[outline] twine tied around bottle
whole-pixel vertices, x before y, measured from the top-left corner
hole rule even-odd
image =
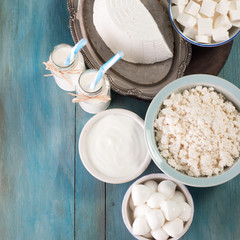
[[[49,62],[44,62],[42,63],[46,66],[46,70],[49,70],[53,72],[52,74],[47,74],[43,76],[45,77],[57,75],[60,76],[70,84],[72,85],[73,83],[64,75],[67,74],[80,74],[83,72],[80,70],[76,70],[72,69],[64,71],[64,72],[56,68],[52,63],[48,61]],[[111,99],[111,97],[107,95],[103,94],[102,94],[95,96],[90,97],[82,93],[79,94],[69,93],[68,94],[75,97],[72,101],[73,103],[77,103],[86,101],[90,99],[95,99],[104,102],[110,101]]]
[[[49,61],[48,62],[44,62],[42,63],[46,66],[46,70],[49,70],[53,72],[54,73],[44,75],[44,77],[52,76],[57,75],[61,77],[71,85],[73,85],[73,83],[64,75],[67,74],[81,74],[82,72],[81,70],[77,70],[71,69],[64,71],[62,71],[58,69]]]
[[[81,94],[67,93],[70,95],[76,97],[71,101],[74,103],[84,102],[90,99],[94,99],[104,102],[110,101],[111,99],[111,97],[107,95],[103,94],[101,94],[96,96],[90,97],[82,93]]]

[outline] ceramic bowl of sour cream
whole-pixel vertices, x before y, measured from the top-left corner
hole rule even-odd
[[[83,164],[90,174],[101,181],[114,184],[118,184],[130,181],[139,176],[148,166],[151,160],[149,153],[145,144],[144,135],[144,121],[136,114],[130,111],[122,109],[111,109],[99,113],[93,117],[87,122],[82,131],[79,140],[79,153]]]

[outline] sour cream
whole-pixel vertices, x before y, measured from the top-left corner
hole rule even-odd
[[[89,124],[83,131],[80,138],[80,155],[85,166],[89,171],[93,175],[99,179],[106,182],[117,183],[124,182],[126,178],[129,181],[140,175],[146,168],[150,162],[150,158],[144,140],[143,120],[138,122],[133,118],[129,116],[120,114],[105,114],[105,116],[101,117],[95,122],[93,118],[94,124]],[[137,115],[126,110],[121,110],[124,112],[130,113],[136,116],[140,119]],[[107,110],[110,111],[115,111],[118,109]],[[98,115],[94,116],[98,118]]]

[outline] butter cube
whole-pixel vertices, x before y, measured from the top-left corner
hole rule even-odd
[[[211,38],[209,36],[205,35],[196,35],[195,40],[200,43],[210,43],[211,42]]]
[[[208,18],[202,15],[203,14],[198,13],[196,17],[198,18],[196,19],[203,18]]]
[[[234,1],[230,1],[230,4],[229,9],[232,10],[239,10],[240,8],[240,1],[238,0],[232,0]]]
[[[186,5],[188,1],[189,0],[172,0],[171,2],[177,5]]]
[[[201,13],[204,15],[208,17],[213,17],[215,12],[216,4],[218,4],[214,1],[210,0],[203,0],[200,10],[200,14]]]
[[[204,35],[211,36],[212,34],[213,25],[213,21],[212,18],[201,18],[199,19],[198,20],[198,35]]]
[[[232,24],[229,19],[227,15],[221,15],[217,17],[214,22],[214,28],[222,28],[220,27],[227,29],[225,30],[229,30],[232,26]]]
[[[212,36],[214,41],[217,42],[221,42],[225,41],[229,39],[229,35],[228,31],[224,28],[215,28],[217,29],[213,29],[213,34]]]
[[[229,1],[225,0],[221,0],[216,6],[216,12],[217,12],[223,15],[227,15],[229,9],[230,3]]]
[[[240,10],[230,10],[229,12],[230,20],[232,21],[236,21],[240,20]]]
[[[176,18],[180,15],[179,14],[183,12],[185,6],[183,5],[174,5],[176,6],[172,6],[171,9],[173,19],[178,19]]]
[[[191,0],[190,1],[187,5],[184,10],[184,12],[194,16],[197,16],[198,13],[200,8],[200,5]]]
[[[197,22],[196,18],[188,14],[182,13],[178,16],[177,20],[182,26],[187,27],[193,27],[196,23]]]
[[[236,27],[240,27],[240,21],[232,21],[232,25]]]
[[[185,26],[183,33],[184,35],[192,39],[196,39],[195,38],[198,32],[196,27],[186,28]]]

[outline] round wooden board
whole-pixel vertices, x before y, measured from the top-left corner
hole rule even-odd
[[[207,47],[201,47],[194,45],[192,45],[192,57],[190,62],[185,71],[184,75],[197,74],[205,74],[218,75],[225,63],[228,58],[230,52],[232,47],[233,41],[221,46],[211,48]]]

